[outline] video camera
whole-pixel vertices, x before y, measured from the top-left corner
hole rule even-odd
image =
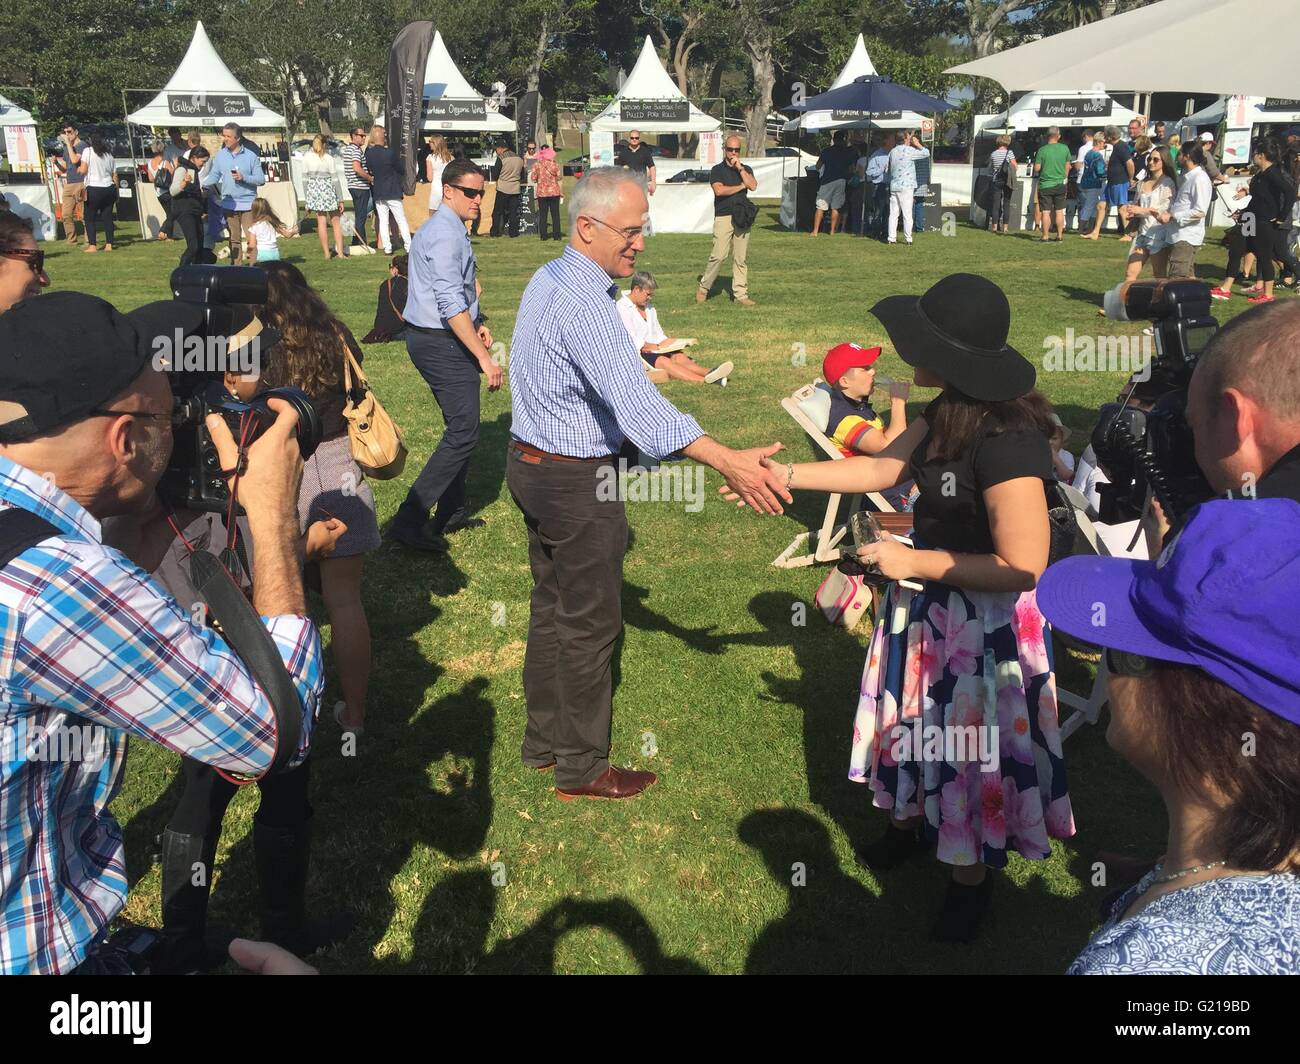
[[[1195,461],[1191,428],[1186,417],[1187,388],[1199,357],[1219,327],[1210,310],[1209,285],[1186,278],[1122,283],[1104,297],[1107,318],[1123,321],[1142,319],[1153,321],[1155,354],[1146,367],[1134,375],[1119,402],[1104,405],[1090,441],[1111,482],[1101,488],[1100,519],[1105,523],[1118,523],[1142,516],[1149,488],[1172,524],[1190,508],[1215,494]]]
[[[266,273],[254,267],[192,265],[179,267],[169,279],[174,298],[203,306],[206,321],[200,335],[178,340],[166,369],[175,399],[173,450],[157,490],[171,504],[203,512],[226,512],[232,502],[216,449],[204,421],[210,413],[221,413],[241,451],[258,438],[277,417],[268,402],[275,397],[289,403],[299,415],[295,434],[304,461],[311,456],[321,442],[322,424],[307,394],[294,387],[268,388],[246,403],[230,395],[222,381],[224,370],[262,369],[261,350],[273,346],[262,339],[261,324],[247,308],[265,304],[267,297]]]

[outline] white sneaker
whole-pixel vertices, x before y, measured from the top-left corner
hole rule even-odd
[[[708,372],[703,379],[703,383],[710,384],[715,383],[726,379],[730,372],[734,371],[734,365],[732,361],[728,360],[721,363]]]

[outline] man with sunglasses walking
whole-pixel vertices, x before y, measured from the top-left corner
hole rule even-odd
[[[724,141],[724,161],[711,168],[710,179],[715,198],[714,210],[715,214],[713,247],[696,295],[698,304],[706,301],[724,260],[730,255],[733,262],[732,292],[736,303],[747,307],[757,305],[748,295],[747,252],[752,221],[748,193],[757,189],[757,181],[751,168],[740,161],[741,143],[739,136],[733,134]]]
[[[429,386],[444,418],[446,431],[410,490],[388,531],[393,540],[413,549],[442,552],[448,548],[443,535],[481,522],[469,520],[465,508],[465,484],[469,465],[478,441],[480,413],[479,375],[485,375],[490,391],[500,389],[504,374],[489,352],[493,339],[480,314],[476,281],[476,264],[466,225],[479,219],[484,183],[482,172],[468,159],[450,161],[442,172],[443,202],[416,232],[409,252],[407,300],[405,310],[408,355]],[[428,512],[436,506],[432,521]]]
[[[85,174],[80,171],[81,155],[89,146],[79,138],[77,129],[73,123],[66,123],[60,134],[56,159],[64,183],[61,201],[61,213],[66,243],[73,244],[78,243],[76,225],[78,213],[83,213],[86,200]]]

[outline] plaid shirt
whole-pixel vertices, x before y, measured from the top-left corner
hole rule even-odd
[[[0,456],[0,509],[18,506],[51,522],[62,534],[25,551],[0,571],[0,973],[62,973],[73,969],[124,904],[127,888],[121,828],[107,811],[122,781],[128,733],[227,771],[256,774],[267,769],[277,748],[273,709],[240,660],[213,630],[192,623],[191,614],[121,554],[102,545],[99,524],[75,500],[36,474]],[[297,760],[305,757],[324,680],[318,632],[307,617],[282,616],[264,620],[295,682],[303,706],[303,737]]]
[[[649,381],[640,356],[615,307],[620,290],[594,261],[568,246],[561,257],[539,268],[527,286],[518,312],[509,361],[513,437],[543,450],[576,458],[600,457],[617,453],[626,435],[654,458],[664,459],[705,434],[695,419],[675,409]]]

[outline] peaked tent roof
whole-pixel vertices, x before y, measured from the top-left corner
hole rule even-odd
[[[16,126],[35,125],[35,120],[29,112],[6,97],[0,94],[0,127],[7,126]]]
[[[923,116],[913,112],[902,112],[899,118],[884,118],[868,120],[861,118],[835,120],[831,111],[811,111],[795,117],[784,124],[783,131],[788,132],[801,128],[811,132],[844,128],[877,128],[881,129],[902,128],[917,128],[921,123]],[[860,76],[878,74],[867,52],[864,35],[860,33],[850,56],[838,77],[829,88],[834,89],[851,84]]]
[[[649,35],[647,35],[635,66],[620,88],[616,97],[591,123],[591,131],[618,131],[635,129],[647,132],[706,132],[718,130],[721,125],[719,120],[706,114],[687,99],[667,72],[660,60]],[[684,102],[688,105],[685,120],[622,119],[621,103],[625,100],[635,101]]]
[[[129,123],[147,126],[192,125],[219,126],[229,121],[251,128],[284,127],[284,117],[265,106],[249,93],[216,52],[200,20],[184,57],[165,87],[150,103],[126,116]]]
[[[515,121],[495,109],[495,100],[487,98],[470,86],[449,53],[440,31],[436,31],[426,65],[423,93],[425,101],[435,100],[460,101],[474,104],[483,103],[485,115],[482,119],[475,116],[448,118],[424,116],[423,129],[431,130],[513,132],[516,128]]]
[[[1116,125],[1122,129],[1135,117],[1142,117],[1134,111],[1121,105],[1108,96],[1100,97],[1095,90],[1067,90],[1053,91],[1041,90],[1027,93],[1007,111],[1002,112],[986,123],[981,132],[990,132],[996,129],[1043,128],[1055,125],[1064,128],[1095,128],[1099,125]],[[1081,106],[1095,99],[1102,99],[1109,104],[1109,113],[1105,115],[1083,114],[1076,117],[1070,114],[1068,103],[1053,104],[1053,100],[1076,102]]]

